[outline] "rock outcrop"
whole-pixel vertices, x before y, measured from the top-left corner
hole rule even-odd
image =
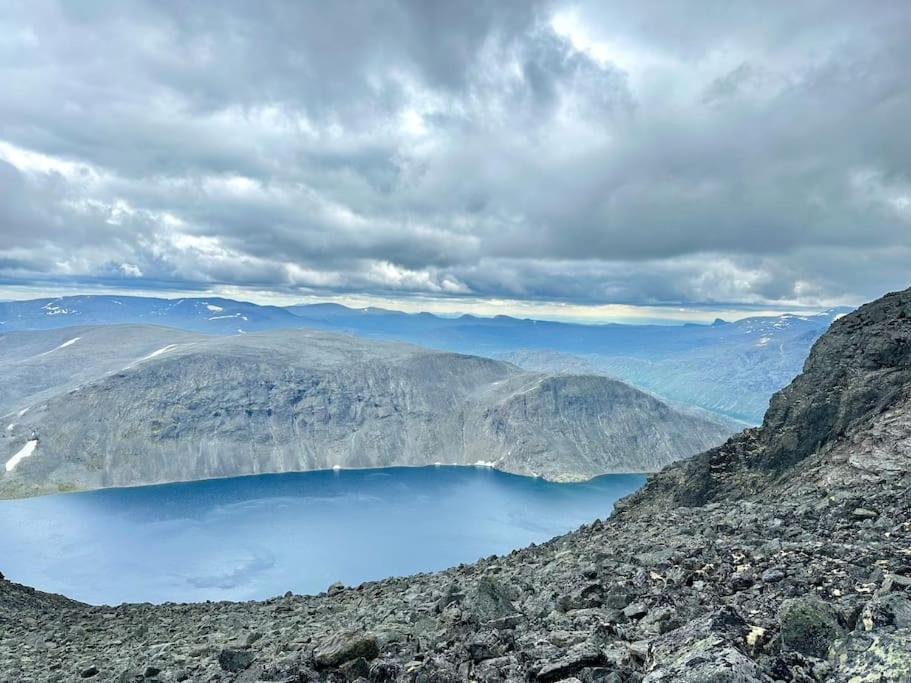
[[[911,290],[887,296],[846,317],[818,342],[802,376],[775,398],[764,425],[653,477],[642,491],[621,502],[613,516],[541,545],[441,572],[332,589],[318,596],[287,595],[263,602],[89,607],[0,580],[0,679],[41,681],[98,680],[137,681],[567,681],[627,683],[747,683],[848,681],[908,682],[911,678],[911,450],[908,446],[908,349],[911,342]],[[243,657],[221,655],[227,650],[248,653]]]

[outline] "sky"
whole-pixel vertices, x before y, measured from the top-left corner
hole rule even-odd
[[[903,1],[851,2],[806,0],[784,3],[724,1],[537,2],[233,2],[0,0],[0,299],[94,291],[222,294],[266,303],[325,300],[414,310],[486,312],[583,319],[681,317],[854,305],[911,284],[911,4]]]

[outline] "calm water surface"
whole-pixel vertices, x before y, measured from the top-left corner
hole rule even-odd
[[[637,489],[645,481],[642,475],[608,475],[583,484],[556,484],[480,468],[442,467],[278,474],[70,494],[0,502],[0,568],[9,579],[92,603],[262,599],[285,592],[316,593],[338,579],[348,585],[389,576],[436,570],[539,542],[609,514],[616,499]]]

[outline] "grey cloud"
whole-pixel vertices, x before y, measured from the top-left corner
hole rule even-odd
[[[351,292],[569,300],[582,303],[799,302],[858,301],[907,284],[911,243],[911,139],[905,130],[911,111],[906,64],[911,62],[911,9],[904,3],[646,3],[477,2],[311,3],[39,2],[3,6],[0,27],[0,281],[74,281],[191,289],[221,284],[313,293]],[[550,20],[574,12],[579,36],[559,33]]]

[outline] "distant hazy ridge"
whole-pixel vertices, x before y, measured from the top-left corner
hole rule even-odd
[[[553,372],[558,371],[611,376],[667,399],[754,424],[760,422],[771,395],[798,374],[813,342],[827,329],[831,321],[850,309],[834,309],[815,315],[756,316],[731,323],[717,322],[713,325],[588,325],[520,319],[504,316],[485,318],[468,315],[448,319],[427,313],[411,314],[376,308],[354,309],[327,303],[280,308],[218,298],[163,298],[107,296],[77,296],[0,303],[0,331],[35,330],[81,325],[136,323],[162,325],[211,334],[231,334],[285,328],[325,329],[507,360],[529,370]]]

